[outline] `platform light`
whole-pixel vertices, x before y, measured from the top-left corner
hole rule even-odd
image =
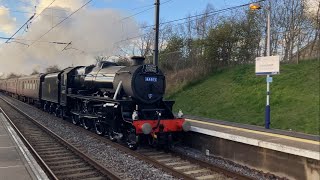
[[[271,82],[267,81],[267,98],[265,112],[265,128],[268,129],[270,128],[270,88],[270,83]],[[265,56],[270,56],[270,47],[271,45],[270,40],[271,42],[270,33],[271,35],[270,30],[271,12],[270,10],[271,4],[270,6],[266,8],[267,12],[267,47],[267,55]],[[261,5],[258,3],[253,3],[249,5],[249,8],[252,10],[257,10],[261,9]],[[271,78],[270,77],[269,73],[267,76],[267,79]]]
[[[257,3],[253,3],[249,5],[250,9],[253,10],[257,10],[261,9],[261,5]]]

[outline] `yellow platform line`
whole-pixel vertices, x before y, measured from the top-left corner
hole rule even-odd
[[[242,128],[225,125],[208,122],[196,120],[190,119],[185,119],[188,121],[202,124],[209,125],[226,128],[236,130],[247,132],[264,135],[280,138],[285,139],[301,142],[318,145],[320,145],[320,143],[319,141],[309,140],[306,139],[293,137],[284,135],[269,133],[268,132],[264,132],[253,130]]]

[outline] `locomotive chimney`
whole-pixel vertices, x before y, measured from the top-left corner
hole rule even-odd
[[[134,66],[139,65],[143,65],[144,63],[145,58],[141,56],[132,56],[131,58],[133,62],[132,65]]]

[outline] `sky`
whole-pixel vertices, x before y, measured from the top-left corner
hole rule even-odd
[[[39,0],[0,0],[0,24],[2,25],[0,28],[0,36],[4,37],[8,37],[13,33],[31,17],[34,12],[38,10],[42,10],[43,6],[49,5],[53,0],[42,1],[43,3]],[[209,3],[213,5],[216,9],[220,9],[224,8],[238,5],[249,2],[249,0],[177,0],[161,0],[160,3],[165,3],[160,6],[160,20],[167,20],[176,19],[184,17],[188,14],[192,14],[201,12]],[[89,8],[104,9],[114,9],[120,11],[127,16],[130,16],[145,10],[147,11],[132,17],[139,22],[146,22],[149,24],[153,24],[154,20],[154,9],[152,8],[153,0],[93,0],[88,6]],[[49,15],[55,15],[59,13],[59,10],[52,9],[42,14]],[[63,1],[67,2],[72,0],[56,0],[51,6],[55,6]],[[39,4],[43,5],[41,8]],[[77,4],[81,6],[83,4]],[[39,6],[36,9],[35,6]],[[77,1],[82,1],[80,0],[74,0]]]
[[[94,57],[98,55],[108,56],[120,54],[119,42],[132,37],[136,37],[142,34],[139,27],[141,23],[145,22],[149,25],[154,24],[154,0],[91,0],[89,3],[78,11],[76,10],[85,4],[90,0],[0,0],[0,75],[6,75],[11,72],[15,72],[19,74],[30,74],[34,69],[42,72],[47,66],[58,64],[61,68],[78,65],[91,65],[94,61]],[[210,4],[217,10],[249,3],[252,0],[161,0],[160,15],[160,21],[169,21],[200,13]],[[24,26],[14,37],[20,39],[10,40],[10,43],[5,43],[6,39],[1,39],[10,37],[35,13],[37,13],[27,26]],[[63,19],[73,14],[71,17],[60,23]],[[320,1],[318,0],[308,0],[311,1]],[[49,9],[45,8],[50,5]]]
[[[94,56],[100,55],[107,56],[121,54],[117,43],[128,38],[138,36],[141,34],[139,27],[141,23],[145,22],[149,25],[154,24],[154,0],[93,0],[87,5],[62,23],[56,26],[59,22],[90,0],[0,0],[0,37],[5,38],[11,37],[34,13],[37,13],[27,26],[24,26],[14,37],[20,39],[10,40],[10,43],[5,43],[6,39],[0,39],[0,75],[7,75],[11,72],[15,72],[19,74],[30,74],[34,69],[43,72],[46,67],[57,64],[62,68],[69,66],[82,65],[88,65],[94,63]],[[189,14],[201,13],[210,2],[216,10],[246,3],[250,0],[195,0],[191,1],[179,0],[161,0],[160,15],[160,20],[165,21],[182,18]],[[71,44],[57,44],[48,42],[73,43]],[[49,5],[50,9],[46,9]]]
[[[233,6],[238,5],[249,2],[249,0],[161,0],[159,4],[162,4],[160,8],[160,19],[168,20],[181,18],[185,16],[190,13],[192,14],[203,11],[208,3],[212,4],[215,8],[219,9]],[[105,8],[113,8],[120,9],[125,11],[129,14],[134,14],[150,7],[138,8],[145,6],[154,4],[154,0],[109,0],[101,1],[97,0],[93,5],[98,8],[100,7]],[[152,9],[135,17],[140,21],[145,21],[150,24],[154,22],[154,9]]]

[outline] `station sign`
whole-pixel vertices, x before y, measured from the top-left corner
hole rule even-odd
[[[255,71],[256,75],[275,75],[280,73],[280,56],[266,56],[264,57],[257,57],[256,60],[255,67]]]

